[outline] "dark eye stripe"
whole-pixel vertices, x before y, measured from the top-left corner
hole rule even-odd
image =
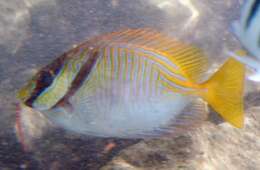
[[[36,82],[36,87],[32,93],[32,94],[29,99],[26,100],[25,104],[28,106],[32,107],[32,104],[43,91],[50,86],[55,78],[59,73],[64,65],[67,55],[65,54],[55,60],[53,62],[41,69],[37,75]]]
[[[52,84],[54,78],[54,74],[53,76],[49,71],[43,71],[39,72],[39,78],[38,78],[36,83],[36,87],[33,92],[31,96],[26,102],[27,105],[32,107],[32,104],[43,91]]]
[[[251,7],[250,12],[246,21],[246,27],[247,29],[250,25],[254,17],[259,9],[260,4],[260,0],[255,0]]]
[[[44,87],[48,87],[52,82],[54,78],[54,74],[53,76],[50,72],[45,72],[41,73],[41,76],[38,81],[41,86]]]

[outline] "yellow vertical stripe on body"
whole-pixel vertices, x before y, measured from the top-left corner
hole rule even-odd
[[[103,67],[104,74],[103,72],[104,76],[103,74],[104,77],[105,82],[107,79],[107,75],[108,61],[107,62],[108,58],[108,50],[109,49],[105,48],[103,50],[103,57],[104,69]]]
[[[160,82],[161,84],[160,79],[160,72],[158,71],[156,71],[157,75],[156,74],[155,85],[155,94],[158,94],[160,86]]]
[[[153,89],[154,83],[154,66],[152,63],[151,67],[151,71],[149,77],[149,86],[148,84],[149,90],[149,94],[153,94],[154,93]]]
[[[129,92],[130,94],[134,92],[133,90],[135,85],[134,79],[135,59],[133,50],[126,49],[127,63],[126,78],[127,81],[131,81],[130,82],[129,86],[130,84]]]
[[[119,52],[120,54],[119,53],[120,59],[119,58],[120,67],[119,65],[120,69],[120,79],[122,83],[125,81],[124,73],[125,69],[125,53],[124,49],[120,48]]]
[[[143,70],[144,68],[144,74],[142,75],[143,77],[143,90],[145,93],[147,86],[147,71],[148,67],[147,69],[148,65],[148,61],[149,60],[145,59],[144,60],[143,68],[144,66]]]
[[[122,58],[121,53],[121,49],[119,48],[117,48],[117,79],[121,79],[121,75],[120,77],[122,71],[121,68],[121,62]]]
[[[128,53],[127,49],[124,49],[124,54],[125,62],[125,66],[123,74],[124,80],[127,80],[127,76],[128,66]]]
[[[110,73],[110,78],[113,78],[114,76],[114,48],[112,47],[110,47],[110,56],[109,54],[110,62],[110,70],[111,68]]]
[[[123,94],[124,90],[124,87],[122,86],[123,80],[122,67],[123,57],[121,53],[122,49],[120,48],[115,49],[117,50],[117,57],[115,59],[117,60],[116,71],[117,69],[116,78],[118,83],[116,83],[120,85],[116,87],[119,89],[117,89],[120,95],[118,95],[118,99],[119,103],[121,103],[124,101],[120,98],[124,97],[120,94]]]
[[[129,56],[131,60],[130,76],[130,80],[133,81],[134,80],[134,76],[135,62],[134,51],[133,50],[129,50],[129,55],[131,56]]]
[[[136,83],[137,95],[139,95],[139,92],[142,90],[140,88],[142,84],[142,80],[141,82],[142,78],[142,74],[141,76],[142,72],[142,67],[143,67],[142,63],[143,65],[142,61],[142,57],[140,56],[136,56],[137,58],[137,64],[138,62],[137,71],[137,77],[136,81],[138,81]]]

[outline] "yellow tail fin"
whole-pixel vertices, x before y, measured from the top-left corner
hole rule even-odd
[[[243,93],[244,87],[245,67],[243,64],[232,58],[229,58],[223,66],[207,81],[203,84],[208,90],[204,98],[213,108],[217,112],[228,122],[234,126],[238,128],[242,128],[244,122]]]

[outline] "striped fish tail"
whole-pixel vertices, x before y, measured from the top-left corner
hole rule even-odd
[[[204,100],[205,100],[211,105],[213,109],[217,112],[228,122],[234,126],[238,128],[242,128],[244,120],[243,105],[243,91],[244,87],[245,67],[243,64],[232,58],[229,58],[223,66],[208,80],[202,84],[208,91],[203,95]]]

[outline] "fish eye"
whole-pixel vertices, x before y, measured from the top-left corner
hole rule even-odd
[[[39,80],[38,78],[38,82],[44,87],[47,87],[48,86],[52,83],[53,79],[53,77],[51,73],[47,71],[43,71],[40,75]]]

